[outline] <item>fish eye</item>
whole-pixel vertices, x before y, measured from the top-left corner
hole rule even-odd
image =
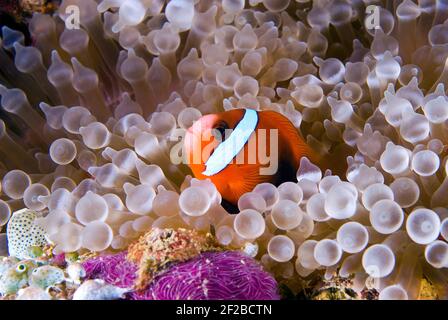
[[[225,130],[228,129],[229,129],[229,127],[227,123],[223,121],[221,121],[212,129],[212,133],[215,138],[216,139],[221,142],[225,140]]]
[[[26,271],[27,268],[25,264],[19,264],[17,267],[17,271],[21,273],[25,271]]]

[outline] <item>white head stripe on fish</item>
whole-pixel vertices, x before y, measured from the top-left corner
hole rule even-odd
[[[211,176],[216,174],[223,170],[236,156],[244,147],[258,124],[258,116],[257,111],[250,109],[246,109],[244,116],[235,128],[231,134],[224,142],[220,143],[213,153],[209,158],[205,164],[207,169],[202,174],[207,176]]]

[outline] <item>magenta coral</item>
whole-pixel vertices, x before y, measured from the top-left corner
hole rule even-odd
[[[51,262],[53,264],[57,266],[65,267],[64,266],[66,265],[65,254],[63,253],[56,255],[52,257]]]
[[[177,299],[184,300],[188,299],[195,300],[248,300],[275,300],[280,298],[276,281],[253,259],[237,251],[227,251],[225,252],[206,252],[195,258],[183,263],[175,264],[166,271],[156,277],[145,291],[139,292],[132,292],[126,297],[137,300],[170,300]],[[92,258],[84,263],[88,278],[99,278],[120,287],[131,287],[135,280],[137,267],[126,259],[126,251],[119,254]]]
[[[92,279],[102,279],[108,283],[122,287],[131,287],[134,283],[136,276],[137,266],[127,260],[126,261],[127,251],[112,255],[105,255],[92,258],[84,262],[83,266],[86,272],[87,278]]]

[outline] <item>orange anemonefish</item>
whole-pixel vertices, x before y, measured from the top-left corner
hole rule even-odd
[[[256,185],[265,182],[269,182],[278,185],[286,181],[295,181],[301,157],[305,157],[322,168],[326,167],[326,161],[303,140],[294,126],[286,117],[274,111],[257,111],[249,109],[237,109],[215,114],[205,115],[195,122],[187,131],[184,142],[184,147],[187,162],[195,177],[199,179],[209,179],[214,183],[224,200],[235,206],[242,195],[253,190]],[[278,169],[272,174],[260,174],[260,169],[267,166],[266,162],[260,163],[260,154],[264,154],[272,159],[275,151],[277,153]],[[261,133],[265,134],[263,138],[259,137]],[[274,131],[276,137],[271,135]],[[277,141],[271,141],[273,137]]]

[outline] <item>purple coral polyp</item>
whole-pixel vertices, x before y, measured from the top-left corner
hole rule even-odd
[[[134,300],[269,300],[279,300],[278,284],[273,277],[262,269],[256,261],[240,252],[236,251],[225,251],[223,252],[207,252],[185,262],[173,264],[170,268],[155,277],[144,291],[135,291],[128,294],[126,298]],[[126,251],[118,254],[96,257],[88,260],[83,264],[89,279],[102,279],[111,284],[121,287],[131,287],[136,279],[137,266],[126,259]]]

